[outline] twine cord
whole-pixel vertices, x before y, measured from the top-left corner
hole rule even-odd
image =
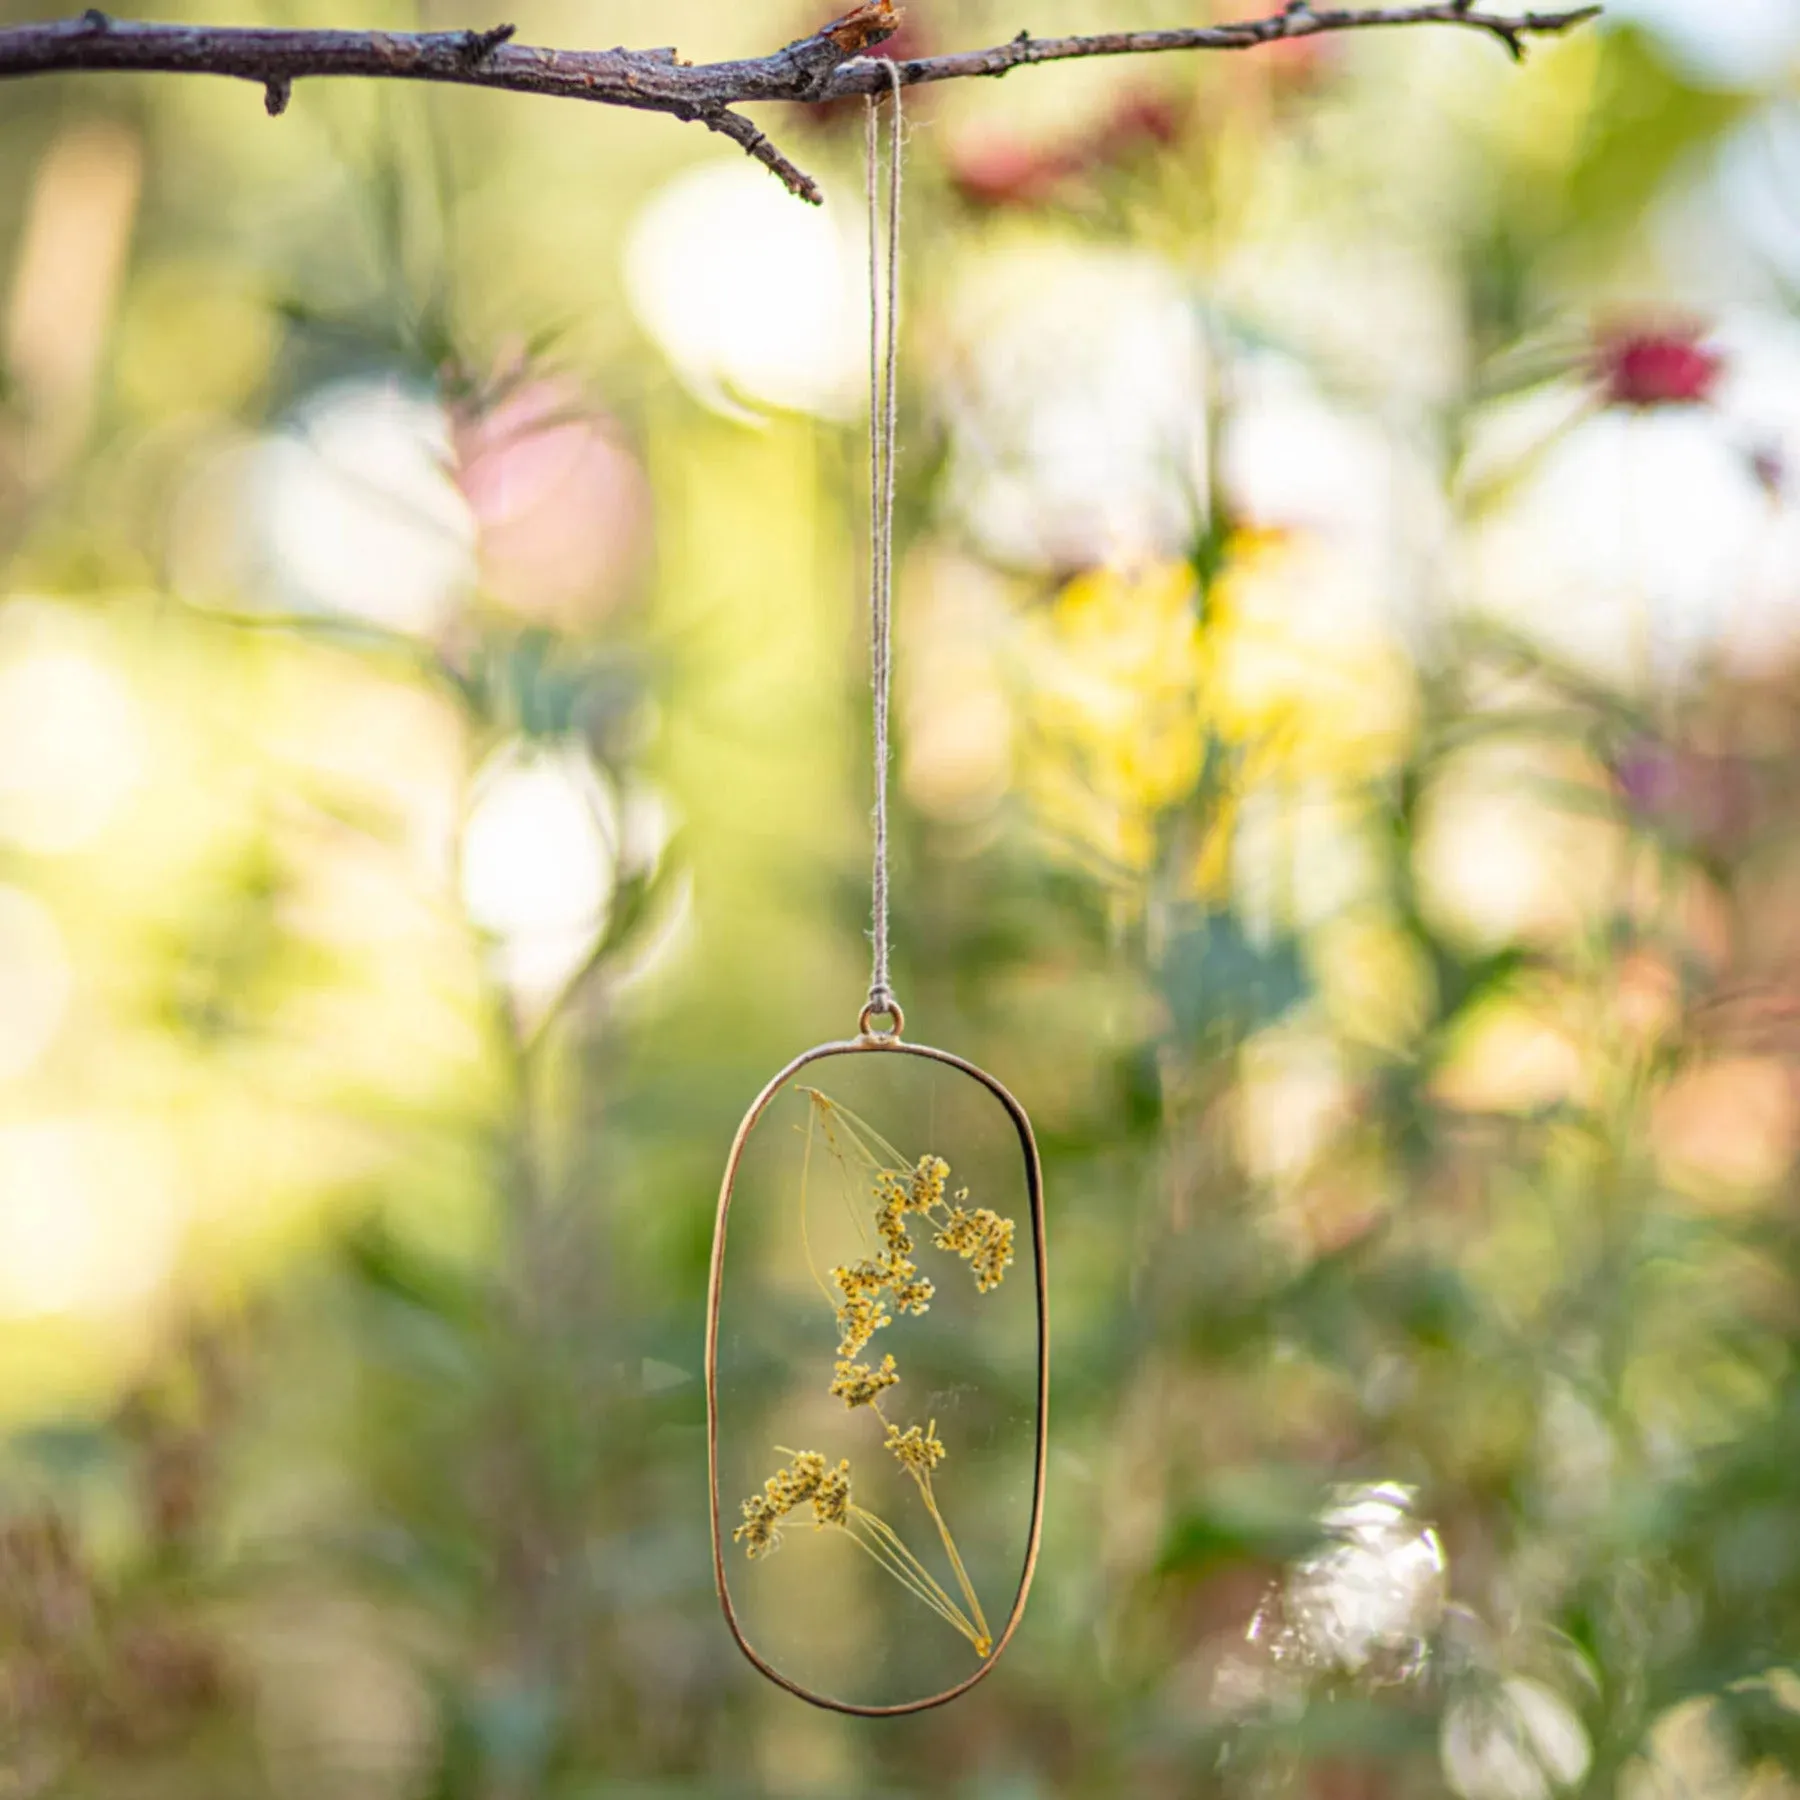
[[[892,130],[887,184],[885,233],[881,216],[880,151],[877,96],[866,99],[866,150],[870,294],[870,592],[874,749],[872,924],[873,961],[868,1010],[900,1017],[890,980],[888,787],[891,752],[890,717],[894,515],[896,480],[898,321],[902,186],[902,76],[896,62],[880,58],[891,82]],[[886,256],[885,285],[881,263],[884,235]]]

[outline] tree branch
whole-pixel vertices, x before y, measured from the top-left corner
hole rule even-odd
[[[805,200],[820,201],[817,185],[734,107],[777,100],[809,104],[886,90],[888,69],[863,53],[893,35],[901,15],[891,0],[872,0],[818,31],[763,58],[692,66],[669,50],[561,50],[514,44],[513,27],[420,33],[195,26],[116,20],[95,9],[67,19],[0,28],[0,78],[68,71],[123,70],[232,76],[261,85],[270,114],[285,110],[295,81],[320,77],[358,77],[436,82],[568,97],[672,115],[729,135]],[[1299,0],[1277,15],[1219,26],[1053,38],[1019,37],[990,49],[908,60],[897,64],[905,86],[1004,73],[1024,65],[1081,58],[1196,50],[1242,50],[1274,42],[1363,29],[1435,24],[1467,28],[1493,36],[1519,59],[1530,37],[1563,33],[1597,16],[1600,6],[1511,14],[1483,10],[1472,0],[1350,11],[1317,11]]]

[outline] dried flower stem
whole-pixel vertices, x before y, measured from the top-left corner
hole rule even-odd
[[[853,1521],[878,1536],[873,1544],[852,1530],[851,1535],[885,1568],[971,1642],[980,1655],[986,1653],[985,1641],[988,1635],[984,1624],[977,1630],[941,1586],[892,1529],[876,1515],[859,1506],[852,1510]]]

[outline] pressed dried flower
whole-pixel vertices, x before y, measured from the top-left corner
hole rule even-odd
[[[900,1271],[895,1271],[893,1290],[896,1312],[920,1315],[929,1310],[929,1304],[935,1293],[935,1286],[929,1279],[919,1274],[915,1267],[909,1263]]]
[[[915,1424],[903,1432],[891,1424],[887,1428],[886,1446],[904,1469],[916,1475],[929,1475],[946,1455],[945,1447],[935,1434],[935,1419],[925,1430]]]
[[[890,1257],[904,1258],[909,1256],[915,1246],[903,1223],[910,1196],[907,1188],[893,1175],[883,1175],[876,1184],[877,1209],[875,1218],[876,1228],[887,1247]]]
[[[765,1480],[762,1493],[742,1502],[743,1523],[733,1531],[734,1540],[744,1541],[750,1558],[778,1549],[781,1539],[779,1523],[798,1506],[818,1495],[828,1476],[825,1458],[817,1452],[800,1452],[793,1455],[789,1465]],[[840,1464],[840,1469],[847,1489],[847,1464]]]
[[[845,1301],[836,1314],[840,1329],[839,1358],[853,1358],[865,1347],[876,1331],[888,1325],[892,1321],[877,1291],[875,1295],[860,1294]]]
[[[935,1234],[934,1243],[940,1250],[955,1253],[970,1263],[976,1278],[978,1291],[985,1293],[1000,1285],[1013,1259],[1014,1223],[984,1207],[970,1211],[958,1205],[952,1212],[947,1223]]]
[[[859,1166],[871,1201],[879,1252],[830,1270],[837,1298],[813,1270],[835,1315],[840,1335],[830,1392],[852,1410],[867,1406],[883,1427],[886,1447],[913,1483],[942,1543],[962,1599],[959,1604],[889,1524],[853,1501],[848,1461],[831,1470],[818,1452],[799,1453],[742,1506],[744,1521],[733,1534],[753,1559],[779,1547],[781,1522],[798,1506],[810,1500],[816,1525],[841,1527],[882,1567],[987,1657],[993,1642],[978,1597],[933,1490],[931,1476],[948,1454],[932,1423],[899,1428],[882,1413],[881,1396],[901,1381],[894,1356],[886,1354],[877,1365],[856,1358],[897,1315],[925,1313],[936,1290],[914,1261],[915,1242],[906,1222],[910,1213],[925,1219],[935,1247],[968,1261],[981,1294],[999,1285],[1013,1258],[1014,1224],[987,1208],[969,1209],[967,1187],[946,1200],[951,1165],[931,1152],[908,1164],[885,1140],[828,1097],[808,1088],[813,1121],[842,1167]],[[805,1184],[802,1178],[801,1229],[805,1239]]]
[[[835,1469],[824,1473],[812,1498],[813,1512],[816,1526],[841,1525],[845,1523],[851,1502],[851,1484],[850,1465],[847,1460],[841,1460]]]
[[[833,1280],[848,1300],[873,1297],[887,1284],[886,1262],[870,1259],[865,1259],[853,1265],[836,1267],[832,1271]]]
[[[872,1404],[884,1390],[899,1383],[894,1356],[886,1355],[879,1367],[841,1359],[837,1362],[835,1376],[829,1391],[844,1400],[848,1408]]]
[[[999,1286],[1014,1257],[1014,1222],[986,1212],[987,1218],[991,1223],[971,1262],[979,1292],[986,1293]]]
[[[921,1213],[928,1213],[942,1201],[946,1182],[950,1172],[948,1164],[940,1157],[927,1155],[920,1158],[910,1177],[908,1200],[910,1210]]]

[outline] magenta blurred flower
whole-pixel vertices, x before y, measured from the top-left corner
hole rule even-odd
[[[645,476],[611,420],[589,403],[573,380],[547,377],[524,380],[490,404],[460,408],[454,423],[455,478],[477,523],[483,589],[489,597],[522,616],[566,629],[592,622],[618,600],[640,564],[648,531],[649,497]]]
[[[1170,94],[1139,90],[1123,94],[1093,137],[1091,148],[1097,161],[1131,153],[1142,145],[1171,145],[1181,137],[1187,122],[1187,106]]]
[[[1041,205],[1063,181],[1123,162],[1145,147],[1166,147],[1179,140],[1189,118],[1185,104],[1165,94],[1139,90],[1121,94],[1110,110],[1081,136],[1062,143],[1033,147],[1012,139],[992,138],[953,146],[948,158],[951,183],[966,201],[989,207]]]
[[[1713,853],[1727,854],[1742,844],[1755,822],[1756,798],[1752,774],[1740,758],[1728,754],[1708,753],[1642,738],[1625,749],[1615,765],[1615,777],[1628,811],[1647,825],[1682,842]]]
[[[1724,367],[1724,358],[1701,342],[1702,332],[1698,326],[1687,325],[1662,328],[1620,331],[1603,336],[1595,351],[1595,366],[1608,404],[1638,409],[1703,404],[1710,400]]]

